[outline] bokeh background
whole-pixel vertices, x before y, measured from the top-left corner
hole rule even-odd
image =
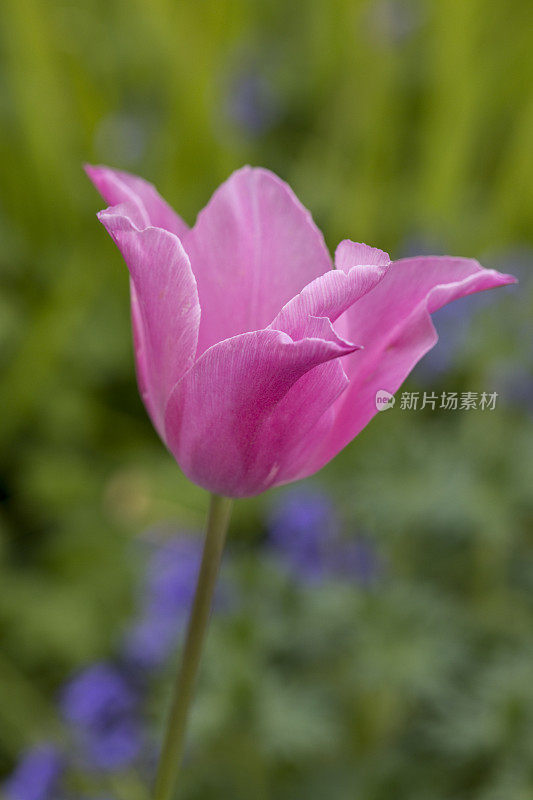
[[[519,277],[521,285],[457,303],[435,317],[442,340],[414,371],[404,390],[499,392],[494,411],[391,410],[376,417],[358,439],[312,481],[237,504],[196,706],[180,797],[268,800],[529,800],[533,795],[533,343],[532,300],[533,75],[532,6],[527,0],[312,0],[296,3],[237,0],[3,0],[1,5],[0,196],[0,776],[17,771],[5,791],[13,800],[143,799],[194,573],[206,495],[187,483],[153,431],[137,394],[132,357],[126,269],[94,214],[103,204],[81,170],[82,162],[104,163],[148,177],[190,224],[221,180],[244,163],[267,166],[289,181],[322,229],[331,250],[345,236],[379,246],[395,256],[431,252],[471,256]]]

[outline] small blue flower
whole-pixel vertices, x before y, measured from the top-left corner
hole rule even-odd
[[[104,771],[111,771],[118,770],[131,764],[138,758],[143,746],[143,735],[140,723],[132,719],[117,720],[106,729],[86,731],[83,740],[83,746],[89,763]]]
[[[137,719],[138,699],[133,688],[118,668],[107,663],[99,663],[89,667],[71,680],[62,693],[61,704],[64,717],[74,728],[75,739],[89,762],[94,766],[103,770],[119,769],[133,762],[141,750],[141,738],[140,727]]]
[[[175,618],[176,614],[186,616],[193,598],[201,560],[201,539],[190,536],[184,536],[158,548],[149,565],[147,575],[145,608],[152,614]]]
[[[57,794],[64,766],[64,760],[57,748],[50,744],[42,744],[27,751],[21,758],[15,770],[3,787],[4,794],[8,800],[57,800]]]
[[[111,721],[129,714],[135,709],[136,699],[132,690],[117,668],[105,663],[97,663],[83,670],[68,683],[62,693],[61,704],[64,716],[70,722],[78,725],[90,727],[104,727]]]
[[[269,523],[269,536],[272,546],[282,555],[292,571],[309,580],[316,580],[324,577],[328,569],[328,552],[338,537],[338,523],[329,499],[323,494],[305,489],[298,489],[285,493],[271,515]]]
[[[376,551],[370,541],[362,537],[347,539],[342,536],[338,519],[328,497],[322,493],[302,488],[286,492],[272,513],[269,522],[269,539],[272,546],[281,556],[294,574],[306,581],[319,581],[329,577],[355,578],[360,584],[369,585],[380,572],[380,564]]]
[[[184,626],[183,619],[173,621],[167,618],[159,618],[147,615],[138,620],[127,633],[123,645],[123,654],[127,663],[136,670],[151,670],[163,665],[175,647],[177,638],[182,631]]]
[[[193,599],[200,565],[202,544],[200,539],[192,536],[182,536],[159,547],[153,556],[148,567],[143,600],[139,619],[127,632],[123,646],[123,654],[128,664],[134,668],[147,670],[156,668],[163,664],[173,651],[184,630]]]

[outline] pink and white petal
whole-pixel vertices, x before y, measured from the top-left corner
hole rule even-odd
[[[88,176],[105,201],[111,206],[129,202],[134,203],[141,211],[143,223],[140,227],[154,226],[162,228],[182,238],[190,228],[161,196],[152,184],[139,177],[123,171],[116,170],[103,166],[86,165],[85,169]]]
[[[311,337],[294,342],[287,334],[272,330],[262,330],[238,335],[215,345],[205,352],[186,375],[176,385],[168,403],[165,418],[167,444],[184,472],[192,481],[215,493],[235,497],[256,495],[275,484],[278,473],[285,470],[293,449],[308,437],[313,444],[313,428],[322,415],[347,386],[347,380],[338,360],[333,361],[353,348]]]
[[[186,254],[177,236],[163,229],[154,227],[139,229],[132,222],[136,209],[128,203],[99,212],[99,218],[119,248],[127,264],[133,285],[132,306],[137,372],[142,395],[155,426],[164,439],[164,409],[173,386],[194,363],[200,317],[200,310],[195,280]]]
[[[422,256],[402,259],[392,263],[383,280],[368,294],[338,320],[337,326],[342,335],[365,337],[356,339],[368,350],[378,348],[396,325],[401,325],[421,302],[428,302],[427,312],[431,314],[443,305],[458,297],[511,282],[515,278],[485,269],[474,259],[443,256]],[[453,287],[454,297],[448,297],[449,287]],[[439,302],[441,294],[449,298]]]
[[[401,260],[393,263],[382,281],[370,292],[353,305],[337,322],[337,328],[343,336],[353,337],[364,346],[364,350],[341,360],[351,385],[334,406],[335,420],[329,435],[299,477],[313,474],[332,458],[361,431],[377,412],[375,398],[377,390],[385,390],[394,394],[423,355],[434,346],[438,337],[429,315],[447,303],[466,295],[515,282],[515,277],[482,268],[475,260],[446,257],[420,257]]]
[[[150,384],[150,374],[147,359],[147,347],[145,339],[144,328],[141,312],[133,279],[130,276],[131,315],[136,372],[139,392],[150,417],[157,430],[156,420],[157,416],[149,388]]]
[[[328,381],[339,381],[339,385],[345,387],[338,393],[338,400],[332,402],[318,418],[314,419],[312,426],[307,432],[294,442],[290,456],[281,466],[275,477],[275,481],[271,486],[279,486],[302,479],[316,472],[320,467],[313,466],[322,453],[326,442],[331,433],[336,417],[336,408],[341,396],[348,388],[349,382],[340,362],[334,361],[315,368],[311,374],[323,371],[321,378],[327,386]],[[329,374],[324,370],[334,366],[336,370],[341,369],[344,377],[342,381],[337,375]],[[292,390],[289,394],[298,392],[308,377],[304,376]],[[314,389],[311,384],[310,393],[312,398]],[[303,398],[306,393],[302,393]]]
[[[361,349],[361,346],[340,337],[327,317],[321,317],[309,316],[297,326],[293,326],[292,330],[282,330],[280,327],[275,329],[281,332],[288,333],[291,338],[296,341],[304,338],[317,339],[330,344],[338,349],[338,355],[341,356],[355,351]],[[270,325],[268,329],[272,329]]]
[[[309,316],[324,317],[334,322],[355,302],[372,289],[382,280],[390,262],[380,264],[352,266],[347,272],[340,269],[332,270],[315,279],[285,305],[269,327],[287,332],[292,336],[298,337]]]
[[[340,242],[336,249],[335,256],[335,267],[340,270],[349,271],[352,267],[360,265],[369,265],[386,267],[390,262],[389,254],[381,250],[362,243],[358,243],[347,239]]]
[[[238,334],[265,328],[283,306],[308,283],[331,268],[331,260],[322,235],[314,223],[310,214],[300,203],[288,185],[266,169],[245,167],[236,172],[218,188],[206,207],[198,216],[195,226],[184,239],[184,246],[189,256],[197,282],[202,312],[199,340],[199,353],[217,342]]]

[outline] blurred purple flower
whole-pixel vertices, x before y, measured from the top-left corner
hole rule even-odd
[[[140,618],[126,634],[123,650],[127,662],[134,667],[142,669],[153,669],[164,663],[176,646],[180,636],[183,632],[192,602],[201,559],[201,539],[190,536],[183,536],[159,547],[153,556],[148,567]]]
[[[148,616],[144,616],[135,623],[127,633],[123,645],[123,653],[127,663],[136,670],[150,670],[161,666],[166,660],[175,647],[176,640],[183,628],[183,622],[178,626],[174,620],[174,625],[168,618],[158,619]]]
[[[325,494],[304,489],[297,489],[285,493],[271,514],[268,526],[270,544],[282,557],[294,574],[307,581],[319,581],[332,576],[354,579],[365,585],[370,584],[380,571],[378,556],[370,541],[362,538],[346,539],[341,534],[340,525],[330,500]]]
[[[3,790],[5,797],[9,800],[57,800],[57,793],[64,766],[64,760],[57,748],[50,744],[42,744],[27,751],[21,758],[15,770],[4,785]]]
[[[271,514],[269,522],[269,538],[272,545],[285,560],[293,572],[309,580],[318,580],[324,577],[327,570],[328,552],[338,536],[338,524],[334,511],[329,500],[324,494],[306,489],[296,489],[285,493]]]
[[[106,725],[110,720],[114,720],[132,712],[135,707],[135,697],[130,687],[118,670],[114,666],[104,663],[98,663],[87,668],[72,679],[67,685],[62,693],[61,704],[64,716],[70,723],[90,727]]]
[[[148,612],[158,616],[175,618],[176,614],[186,617],[192,601],[196,584],[201,558],[202,543],[199,537],[183,536],[158,548],[148,567],[146,580],[145,603]]]
[[[100,663],[89,667],[71,680],[62,692],[61,705],[65,719],[75,727],[76,738],[86,757],[95,767],[106,770],[119,769],[131,763],[141,750],[140,728],[137,721],[137,710],[138,700],[132,687],[116,666]]]
[[[98,730],[87,730],[82,739],[84,748],[89,762],[102,770],[111,771],[130,765],[136,760],[142,750],[143,742],[142,730],[139,722],[133,719],[115,720],[109,727]]]
[[[226,104],[226,110],[229,117],[247,134],[255,137],[267,132],[275,123],[279,115],[279,104],[272,85],[267,79],[254,68],[242,69],[234,75],[230,82]]]

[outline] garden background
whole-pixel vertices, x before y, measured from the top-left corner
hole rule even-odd
[[[237,503],[223,575],[221,608],[216,612],[203,668],[181,795],[185,799],[280,800],[528,800],[533,796],[533,412],[532,226],[533,202],[533,6],[526,0],[312,0],[308,2],[125,0],[3,0],[0,10],[0,639],[0,775],[9,775],[22,752],[42,741],[67,742],[58,708],[64,683],[92,663],[113,661],[138,610],[146,561],[170,538],[193,536],[203,522],[207,495],[187,482],[156,437],[137,394],[132,356],[127,275],[119,254],[94,215],[104,205],[81,170],[84,162],[105,163],[151,179],[189,224],[220,182],[243,163],[269,167],[290,183],[322,229],[331,252],[343,237],[389,250],[392,257],[428,252],[470,256],[519,278],[520,285],[459,302],[435,316],[442,340],[410,376],[405,392],[498,392],[495,410],[402,410],[399,405],[377,417],[335,461],[306,484]],[[110,793],[123,800],[144,798],[137,765],[96,772],[74,797]],[[175,654],[151,680],[145,723],[155,741]],[[334,540],[352,554],[335,561],[328,543]]]

